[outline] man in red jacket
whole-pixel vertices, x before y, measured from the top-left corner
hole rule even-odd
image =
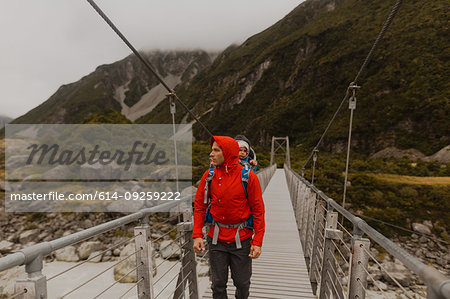
[[[233,138],[222,136],[215,136],[211,138],[211,150],[210,154],[211,162],[215,167],[213,176],[210,185],[208,194],[211,203],[210,212],[216,224],[208,230],[208,239],[213,299],[228,299],[226,289],[228,278],[228,266],[231,271],[231,276],[236,287],[236,298],[248,298],[252,268],[251,259],[258,258],[261,253],[261,248],[265,229],[264,212],[264,205],[259,181],[255,173],[250,170],[248,179],[247,190],[248,198],[246,197],[241,176],[242,166],[238,164],[239,145]],[[205,188],[208,170],[203,175],[195,197],[195,204],[193,234],[195,252],[199,253],[205,249],[202,232],[207,205],[205,201]],[[253,230],[239,225],[245,222],[252,213],[253,220]]]

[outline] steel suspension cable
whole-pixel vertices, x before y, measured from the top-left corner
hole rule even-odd
[[[344,181],[343,199],[342,203],[342,207],[346,208],[345,207],[346,196],[349,167],[351,145],[352,129],[354,111],[356,108],[356,89],[360,87],[354,84],[350,87],[352,90],[352,95],[350,99],[349,98],[350,119],[349,121],[348,140],[346,158],[345,176]],[[341,220],[343,224],[343,222],[345,218],[342,214],[342,216]]]
[[[378,46],[379,43],[385,34],[397,12],[403,0],[397,0],[390,14],[386,20],[382,28],[377,37],[364,61],[359,70],[355,78],[350,85],[357,85],[358,82],[362,73],[366,68],[372,57],[374,52]],[[302,169],[304,169],[313,156],[314,150],[318,150],[319,146],[322,144],[323,140],[331,126],[335,120],[345,101],[347,101],[350,96],[350,89],[348,88],[346,93],[344,97],[327,126],[321,137],[308,158],[304,164],[303,163]]]
[[[160,75],[156,71],[150,62],[143,58],[143,57],[134,47],[120,31],[93,0],[87,0],[88,2],[104,20],[111,28],[122,40],[131,50],[143,64],[158,80],[166,89],[170,93],[174,95],[174,97],[190,114],[205,130],[211,137],[213,135],[207,128],[195,115],[179,98],[174,92],[174,90],[170,88]]]

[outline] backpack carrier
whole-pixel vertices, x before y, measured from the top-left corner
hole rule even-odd
[[[244,228],[253,229],[253,217],[251,213],[248,219],[240,223],[236,224],[225,224],[215,221],[212,216],[210,211],[211,205],[209,193],[210,188],[212,179],[214,175],[214,171],[215,167],[211,166],[208,172],[208,176],[206,179],[204,201],[204,203],[208,205],[207,208],[204,221],[206,224],[215,226],[213,235],[212,244],[216,245],[217,244],[220,227],[229,228],[237,228],[236,234],[235,236],[236,248],[242,248],[242,247],[239,235],[239,231]],[[247,187],[249,178],[249,174],[250,170],[248,166],[244,166],[241,172],[241,179],[245,194],[246,198],[248,199]]]

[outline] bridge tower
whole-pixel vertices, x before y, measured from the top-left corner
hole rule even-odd
[[[285,154],[285,162],[289,167],[290,169],[290,159],[289,142],[289,138],[288,136],[282,137],[277,137],[273,136],[272,139],[271,148],[271,152],[270,165],[274,165],[274,157],[277,152],[281,149]]]

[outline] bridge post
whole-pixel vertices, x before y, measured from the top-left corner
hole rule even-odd
[[[290,137],[286,136],[286,163],[288,164],[289,168],[291,168],[290,157],[289,142],[289,138]]]
[[[318,199],[315,213],[314,230],[313,235],[312,250],[310,262],[310,280],[314,296],[316,295],[318,282],[319,272],[320,253],[319,250],[319,241],[321,234],[322,227],[325,227],[324,220],[324,215],[326,202]]]
[[[153,274],[152,251],[151,238],[150,227],[148,224],[148,216],[144,216],[141,220],[140,226],[135,227],[134,231],[135,239],[135,243],[137,252],[136,254],[137,278],[139,282],[137,283],[138,298],[142,299],[147,298],[154,298],[153,281]]]
[[[302,196],[303,197],[302,212],[301,218],[302,222],[301,232],[300,236],[302,245],[303,245],[303,251],[305,251],[306,247],[306,245],[307,231],[310,200],[309,201],[311,191],[305,184],[304,187],[304,192]]]
[[[177,228],[182,237],[182,255],[180,273],[179,273],[173,298],[175,299],[184,298],[183,294],[185,290],[186,281],[188,281],[189,287],[189,299],[198,299],[199,297],[196,266],[197,264],[195,254],[193,250],[193,238],[192,240],[193,222],[182,222],[184,223],[179,223]]]
[[[360,236],[355,235],[352,239],[352,251],[350,259],[349,287],[348,290],[348,299],[352,298],[365,299],[365,290],[367,287],[367,275],[368,263],[369,257],[367,253],[370,248],[370,241],[367,239]]]
[[[343,235],[342,231],[336,229],[337,225],[338,213],[336,212],[328,212],[327,217],[325,232],[324,252],[322,262],[322,270],[320,284],[320,288],[319,299],[328,298],[336,298],[336,296],[330,296],[331,294],[335,295],[336,293],[338,298],[343,298],[343,290],[338,280],[337,273],[337,268],[336,261],[334,256],[336,249],[334,244],[334,240],[338,240],[342,239]]]
[[[272,136],[271,149],[270,165],[273,165],[274,161],[274,149],[275,151],[274,146],[275,138],[276,137]]]
[[[303,208],[303,192],[305,185],[301,182],[299,182],[299,186],[297,190],[297,193],[295,198],[296,204],[295,203],[296,208],[295,212],[295,216],[297,224],[297,228],[300,234],[300,236],[301,238],[302,221],[303,220],[301,216],[302,216]]]
[[[310,189],[310,192],[308,197],[307,198],[308,202],[307,207],[307,218],[305,238],[305,248],[304,255],[306,264],[308,268],[308,271],[310,271],[310,260],[312,248],[312,239],[314,218],[317,199],[316,198],[316,193]]]
[[[24,293],[15,298],[26,299],[47,299],[47,282],[46,278],[42,273],[43,263],[43,259],[42,255],[38,255],[35,259],[25,265],[25,269],[28,275],[27,279],[20,279],[16,281],[15,286],[15,294]]]

